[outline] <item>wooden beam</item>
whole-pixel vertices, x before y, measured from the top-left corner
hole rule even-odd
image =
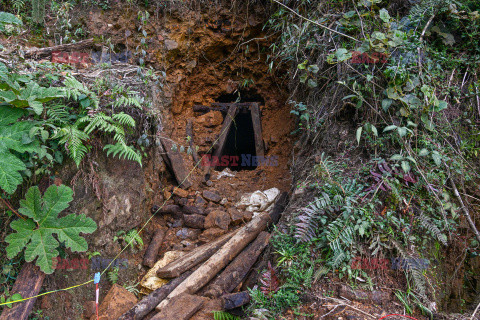
[[[191,294],[195,294],[199,289],[203,287],[211,280],[252,241],[257,237],[259,233],[263,231],[271,220],[271,218],[268,212],[262,212],[242,228],[238,229],[238,232],[201,266],[196,270],[183,282],[173,291],[169,295],[165,300],[156,307],[156,311],[161,311],[164,307],[167,308],[171,300],[178,296],[186,293]]]
[[[11,294],[19,293],[24,298],[35,296],[38,294],[45,278],[45,273],[32,263],[25,263],[22,268],[18,276],[12,289]],[[37,299],[36,297],[22,302],[14,303],[11,308],[5,307],[0,317],[0,320],[26,320],[29,316]]]
[[[192,184],[188,178],[187,173],[181,153],[177,149],[177,151],[172,150],[173,142],[169,139],[164,138],[160,138],[162,144],[165,152],[170,161],[170,165],[179,186],[183,188],[188,189]]]
[[[265,155],[263,140],[261,121],[260,114],[259,103],[253,103],[250,108],[251,112],[251,116],[254,130],[255,142],[256,156],[259,157],[264,157]]]
[[[221,129],[220,134],[218,140],[218,146],[213,155],[215,158],[215,155],[218,159],[221,155],[225,146],[225,142],[229,132],[232,123],[238,111],[238,109],[237,104],[231,104],[228,111]]]
[[[251,268],[255,263],[262,252],[269,242],[270,236],[269,232],[261,232],[256,239],[245,248],[222,272],[218,277],[209,284],[204,296],[215,298],[227,293],[231,292],[239,285],[249,272]]]
[[[167,284],[157,289],[145,297],[133,307],[128,311],[118,318],[117,320],[141,320],[157,306],[164,299],[181,283],[193,272],[189,271],[179,277],[172,280]]]
[[[226,235],[225,235],[214,241],[199,247],[188,253],[176,260],[161,268],[157,272],[157,276],[160,278],[174,278],[197,265],[207,260],[211,256],[231,238],[237,232],[234,231]]]
[[[166,232],[162,229],[158,229],[153,236],[151,241],[146,250],[143,261],[143,265],[147,266],[151,268],[154,266],[158,253],[159,250],[163,242],[164,237]]]

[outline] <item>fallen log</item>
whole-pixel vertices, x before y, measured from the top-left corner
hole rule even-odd
[[[217,274],[253,240],[257,237],[259,233],[263,231],[271,220],[270,216],[267,212],[263,212],[256,217],[243,227],[239,229],[235,235],[227,242],[212,256],[170,294],[165,300],[156,307],[157,311],[163,310],[164,307],[168,306],[170,300],[184,293],[193,294],[208,283]]]
[[[149,313],[164,299],[182,282],[193,272],[188,271],[187,272],[176,278],[172,280],[167,284],[159,288],[151,293],[145,297],[133,307],[128,311],[118,318],[117,320],[141,320]]]
[[[163,311],[155,315],[151,320],[188,320],[198,311],[199,311],[204,304],[206,302],[207,298],[187,294],[183,294],[173,299],[169,309]]]
[[[275,203],[270,215],[272,219],[271,225],[268,226],[270,227],[273,225],[277,224],[280,219],[281,215],[285,209],[286,206],[288,202],[288,193],[286,192],[282,192]]]
[[[173,278],[177,277],[181,274],[206,260],[228,241],[237,231],[230,232],[232,233],[227,234],[212,242],[199,247],[178,259],[161,268],[157,272],[157,276],[160,278]]]
[[[11,291],[11,294],[19,293],[24,298],[35,296],[38,294],[45,278],[45,273],[32,263],[25,263],[22,268]],[[29,316],[37,299],[36,297],[22,302],[13,303],[12,308],[5,307],[0,317],[0,320],[26,320]]]
[[[76,51],[88,48],[93,46],[94,42],[93,38],[84,40],[74,43],[72,43],[43,48],[37,48],[28,50],[25,54],[25,58],[43,58],[48,56],[52,54],[52,52],[59,51]]]
[[[241,291],[243,292],[238,292],[236,293],[223,295],[221,298],[222,304],[224,310],[229,310],[237,308],[242,306],[250,302],[251,299],[248,291]]]
[[[261,232],[255,240],[255,241],[248,245],[224,270],[208,287],[205,293],[205,296],[215,298],[227,293],[231,292],[241,283],[257,260],[258,257],[267,245],[271,235],[267,232]]]
[[[163,242],[163,240],[165,236],[165,231],[162,229],[158,229],[155,233],[145,253],[143,261],[143,265],[147,266],[151,268],[154,266],[158,253],[159,250]]]
[[[197,165],[198,163],[198,167],[202,168],[202,165],[195,146],[194,144],[193,137],[194,139],[193,132],[193,124],[191,119],[188,119],[186,127],[186,133],[189,141],[189,145],[191,150],[193,159],[194,161],[194,165]]]

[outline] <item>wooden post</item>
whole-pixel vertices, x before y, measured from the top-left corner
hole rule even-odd
[[[159,250],[163,242],[163,240],[165,236],[165,231],[162,229],[158,229],[155,233],[145,253],[143,261],[143,265],[147,266],[151,268],[154,266],[158,253]]]
[[[192,151],[192,155],[194,162],[194,166],[198,164],[198,167],[202,167],[202,165],[197,152],[195,146],[193,139],[194,139],[193,130],[193,124],[191,119],[188,119],[186,126],[186,133],[189,138],[189,144],[190,148]]]
[[[259,103],[252,103],[250,107],[251,115],[254,131],[255,141],[256,155],[257,157],[261,157],[263,158],[265,156],[263,140],[260,114]]]

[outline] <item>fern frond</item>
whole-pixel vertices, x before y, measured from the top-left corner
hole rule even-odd
[[[55,106],[50,106],[46,109],[47,115],[49,118],[49,120],[56,124],[64,124],[68,123],[70,116],[69,112],[66,110],[66,106],[62,105],[53,105]]]
[[[419,219],[421,223],[421,225],[432,233],[438,241],[439,241],[443,244],[446,245],[448,244],[446,235],[442,233],[436,225],[422,212],[420,212]]]
[[[88,152],[88,148],[84,145],[84,141],[88,140],[89,136],[75,125],[69,125],[57,130],[52,138],[55,139],[59,138],[59,144],[65,144],[65,146],[69,151],[69,155],[74,161],[78,167],[80,163]]]
[[[108,156],[112,155],[113,157],[117,156],[121,159],[125,159],[133,161],[137,161],[140,165],[142,165],[141,160],[142,159],[141,155],[137,152],[131,147],[126,145],[125,143],[120,143],[120,142],[112,146],[111,144],[105,145],[104,150],[108,152],[107,153]]]
[[[236,316],[224,311],[213,311],[214,320],[240,320],[240,317]]]
[[[135,120],[129,115],[122,112],[121,113],[115,114],[111,118],[124,126],[131,127],[135,127]]]

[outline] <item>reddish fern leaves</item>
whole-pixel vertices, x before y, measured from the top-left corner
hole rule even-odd
[[[269,260],[267,269],[261,276],[260,282],[262,285],[260,289],[264,295],[269,296],[278,291],[280,287],[280,282],[276,274],[276,272]]]

